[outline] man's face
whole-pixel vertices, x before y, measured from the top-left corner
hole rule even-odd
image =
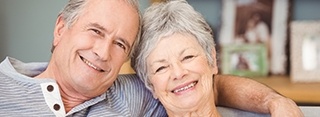
[[[139,17],[136,10],[127,3],[122,0],[90,0],[82,12],[80,12],[78,19],[69,27],[66,26],[66,22],[61,19],[56,24],[54,43],[55,49],[52,55],[53,70],[55,78],[59,84],[61,88],[65,88],[69,90],[72,90],[85,96],[91,97],[99,95],[106,91],[114,82],[122,65],[127,59],[129,53],[138,31]]]

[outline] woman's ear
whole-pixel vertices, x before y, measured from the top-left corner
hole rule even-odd
[[[56,21],[54,30],[54,34],[53,45],[54,47],[57,46],[60,41],[63,34],[67,27],[63,18],[62,15],[59,15]]]
[[[152,93],[154,98],[157,99],[158,99],[158,98],[154,91]]]
[[[211,52],[211,56],[213,60],[212,67],[213,65],[213,73],[216,74],[218,73],[218,68],[217,64],[216,51],[214,47]]]
[[[151,86],[152,90],[151,92],[153,96],[153,98],[158,99],[158,97],[155,92],[155,90],[153,86]]]

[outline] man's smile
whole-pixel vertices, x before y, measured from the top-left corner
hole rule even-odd
[[[92,63],[90,62],[86,59],[81,56],[80,55],[81,60],[90,67],[98,71],[103,72],[104,72],[104,70],[98,67]]]

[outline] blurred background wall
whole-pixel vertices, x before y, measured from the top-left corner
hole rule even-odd
[[[26,62],[41,61],[48,61],[51,54],[50,50],[53,37],[53,30],[57,14],[63,7],[67,0],[0,0],[0,61],[2,61],[6,56],[10,56]],[[217,38],[217,31],[219,28],[221,21],[221,8],[222,10],[221,0],[187,0],[197,10],[203,14],[206,19],[215,31]],[[320,11],[320,0],[292,0],[291,20],[320,20],[320,16],[318,12]],[[150,4],[150,0],[139,0],[141,6],[142,12]]]

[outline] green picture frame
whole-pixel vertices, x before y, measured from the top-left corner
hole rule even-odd
[[[267,76],[268,74],[269,69],[268,65],[269,61],[267,55],[267,48],[265,44],[228,44],[230,45],[226,45],[222,46],[222,74],[226,74],[242,76],[247,77],[252,77]]]

